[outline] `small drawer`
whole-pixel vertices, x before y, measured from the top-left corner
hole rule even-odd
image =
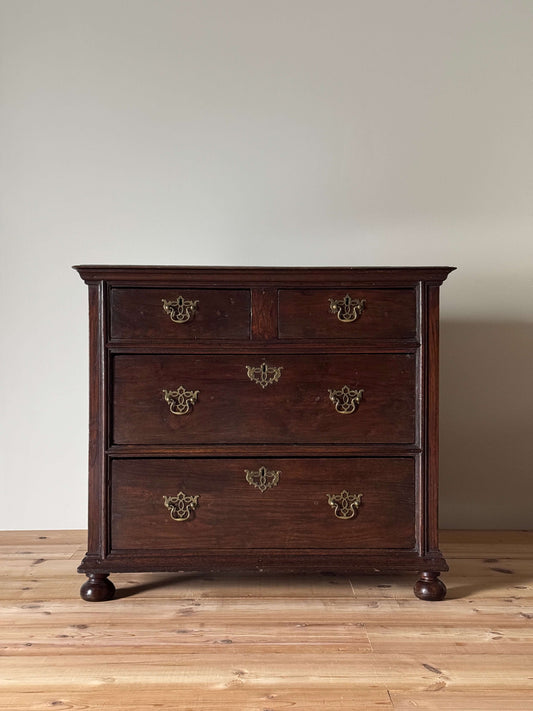
[[[412,458],[366,458],[331,459],[168,459],[114,460],[111,471],[111,541],[113,551],[127,550],[176,551],[182,550],[213,551],[223,549],[251,550],[322,549],[366,550],[387,549],[412,549],[415,545],[415,489],[414,462]]]
[[[416,382],[416,354],[299,355],[271,354],[264,357],[257,355],[115,355],[113,363],[113,443],[166,445],[185,444],[253,444],[276,443],[378,444],[383,443],[407,444],[415,442]]]
[[[134,340],[147,341],[158,340],[175,341],[205,339],[248,339],[250,335],[250,290],[198,289],[182,289],[177,287],[164,289],[156,288],[115,288],[111,290],[110,305],[110,326],[111,338],[115,340]]]
[[[410,288],[386,289],[344,289],[317,289],[307,290],[283,289],[279,291],[279,338],[284,339],[312,339],[316,338],[337,339],[414,339],[416,335],[416,305],[415,290]]]

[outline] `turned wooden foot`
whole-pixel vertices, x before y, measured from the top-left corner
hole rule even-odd
[[[447,590],[445,584],[440,580],[438,572],[422,572],[419,579],[415,584],[414,589],[415,595],[420,599],[428,601],[439,601],[444,599]]]
[[[81,586],[80,595],[85,601],[92,601],[97,602],[111,600],[115,593],[115,587],[109,579],[107,574],[87,574],[88,580]]]

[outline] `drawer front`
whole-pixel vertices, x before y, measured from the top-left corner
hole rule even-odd
[[[115,288],[111,290],[110,305],[111,320],[110,324],[112,340],[159,340],[176,341],[202,339],[248,339],[250,332],[250,292],[246,290],[200,289],[182,289],[178,287],[165,289],[153,288],[140,289],[130,288]]]
[[[337,338],[342,339],[368,339],[372,338],[395,339],[414,339],[416,335],[416,301],[414,289],[345,289],[279,290],[279,337],[285,339]]]
[[[413,443],[415,439],[415,383],[416,355],[409,354],[313,355],[307,356],[269,354],[268,359],[248,354],[235,356],[119,355],[114,357],[114,377],[113,440],[114,444],[148,444],[303,443]]]
[[[349,458],[343,459],[294,459],[156,460],[113,460],[111,479],[111,539],[113,551],[137,549],[166,551],[170,550],[265,549],[412,549],[415,544],[415,506],[414,463],[412,458]]]

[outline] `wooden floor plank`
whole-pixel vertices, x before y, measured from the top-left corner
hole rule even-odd
[[[395,654],[370,655],[336,649],[300,652],[294,649],[286,654],[254,646],[238,647],[221,645],[208,651],[185,649],[180,653],[150,650],[138,651],[125,649],[119,654],[107,652],[99,655],[73,654],[67,658],[55,655],[32,656],[29,676],[27,660],[21,657],[3,657],[2,662],[3,690],[55,688],[59,676],[63,685],[75,688],[89,688],[94,685],[109,684],[116,688],[137,683],[157,688],[163,679],[182,688],[226,689],[236,683],[248,687],[271,685],[272,689],[293,687],[314,689],[376,684],[387,690],[434,691],[443,688],[463,690],[508,689],[533,692],[533,655],[471,655],[466,664],[464,655],[441,655],[436,652],[417,655]]]
[[[326,694],[320,689],[309,689],[305,686],[277,691],[270,686],[250,688],[242,688],[237,677],[234,685],[222,690],[194,689],[184,689],[167,682],[156,693],[151,689],[141,689],[136,686],[124,686],[112,696],[108,687],[94,687],[89,691],[73,689],[59,685],[54,691],[35,691],[1,695],[2,711],[41,711],[54,709],[74,711],[115,711],[123,709],[130,711],[174,710],[179,711],[286,711],[292,709],[307,711],[323,711],[327,709],[350,711],[357,709],[386,711],[393,708],[389,694],[381,688],[333,689]]]
[[[84,548],[87,538],[87,530],[14,530],[12,531],[0,531],[0,547],[6,546],[19,546],[21,545],[25,547],[37,545],[47,548],[51,544],[65,544],[69,546],[73,544]]]
[[[524,692],[516,690],[511,690],[504,692],[492,690],[478,690],[474,692],[441,690],[436,693],[432,692],[393,692],[390,696],[393,704],[393,708],[399,711],[412,711],[416,709],[420,711],[531,711],[533,707],[533,694],[528,691]]]
[[[367,623],[365,629],[374,653],[393,653],[424,654],[432,648],[438,649],[439,653],[472,655],[473,654],[530,654],[533,650],[533,625],[526,625],[519,619],[512,627],[500,623],[495,629],[490,626],[474,625],[468,627],[450,623],[446,624],[425,624],[415,627],[399,624],[376,625]]]

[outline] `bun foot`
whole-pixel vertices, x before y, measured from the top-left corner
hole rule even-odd
[[[81,586],[80,595],[84,601],[89,601],[98,602],[111,600],[115,593],[115,587],[109,579],[107,574],[87,574],[88,580]]]
[[[439,579],[439,572],[422,572],[419,579],[414,586],[414,594],[420,599],[428,601],[439,601],[444,599],[447,591],[445,584]]]

